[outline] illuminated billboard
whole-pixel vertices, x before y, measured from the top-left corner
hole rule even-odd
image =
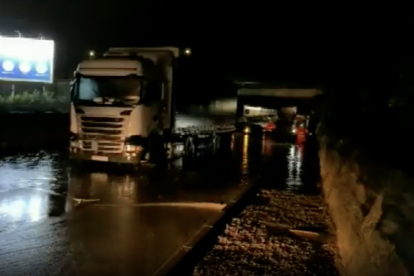
[[[50,40],[42,40],[29,38],[15,37],[4,37],[0,36],[0,80],[49,83],[53,83],[54,47],[54,41]]]

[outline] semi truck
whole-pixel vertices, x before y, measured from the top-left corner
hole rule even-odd
[[[150,153],[151,137],[162,137],[164,142],[156,144],[160,147],[170,141],[178,138],[185,139],[186,146],[195,136],[206,135],[214,135],[218,133],[232,131],[231,127],[221,127],[206,128],[202,131],[194,129],[188,130],[179,130],[175,128],[175,101],[176,87],[173,81],[180,49],[172,47],[163,47],[159,48],[111,48],[100,58],[82,61],[76,69],[71,86],[70,125],[70,159],[120,163],[138,164]]]

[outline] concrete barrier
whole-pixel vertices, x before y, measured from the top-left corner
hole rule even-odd
[[[350,276],[389,275],[414,275],[414,180],[402,172],[377,164],[366,155],[356,150],[349,150],[353,146],[347,145],[347,155],[339,154],[343,149],[328,147],[325,136],[320,141],[320,167],[322,188],[333,221],[336,228],[337,244],[345,274]]]

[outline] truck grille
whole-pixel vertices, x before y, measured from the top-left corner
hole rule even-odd
[[[124,137],[123,132],[124,122],[125,118],[113,117],[101,117],[81,116],[82,145],[83,150],[87,151],[91,151],[102,154],[109,153],[121,153],[123,145]]]

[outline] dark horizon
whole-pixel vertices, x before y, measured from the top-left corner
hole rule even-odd
[[[272,14],[272,9],[263,6],[259,14],[253,11],[259,7],[249,7],[250,15],[237,9],[222,11],[209,7],[196,11],[190,6],[178,2],[169,4],[159,3],[160,9],[156,4],[143,1],[137,3],[125,0],[117,1],[116,5],[103,6],[96,3],[74,0],[67,4],[48,0],[38,1],[20,0],[18,5],[8,1],[0,0],[0,35],[16,35],[15,30],[20,31],[23,36],[35,37],[40,34],[56,41],[55,77],[63,77],[70,76],[79,61],[86,58],[90,49],[100,53],[111,47],[169,46],[188,47],[193,50],[192,63],[194,69],[202,72],[246,78],[292,82],[326,82],[332,80],[339,82],[354,78],[360,79],[366,77],[373,79],[380,75],[398,75],[411,61],[412,54],[410,37],[406,31],[412,26],[412,18],[406,16],[402,9],[395,14],[397,19],[383,16],[379,11],[375,12],[356,11],[330,14],[316,6],[305,7]]]

